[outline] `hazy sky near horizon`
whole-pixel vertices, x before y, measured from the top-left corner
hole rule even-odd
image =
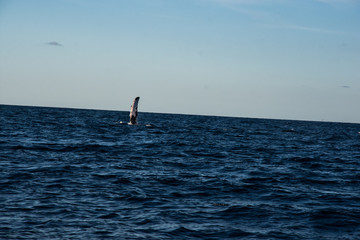
[[[0,104],[8,104],[121,110],[128,111],[134,97],[140,96],[139,111],[152,112],[307,120],[344,121],[360,123],[360,0],[108,0],[104,1],[86,0],[0,0]]]

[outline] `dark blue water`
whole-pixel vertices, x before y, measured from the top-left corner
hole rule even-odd
[[[264,239],[360,239],[360,124],[355,124],[255,119],[144,113],[139,113],[139,126],[120,125],[118,121],[128,121],[128,112],[84,110],[9,106],[0,105],[0,238],[5,239]]]

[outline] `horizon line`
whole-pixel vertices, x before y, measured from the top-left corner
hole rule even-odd
[[[268,120],[289,121],[297,121],[312,122],[333,123],[355,124],[360,124],[360,122],[335,121],[327,120],[318,120],[300,119],[296,119],[276,118],[258,117],[240,116],[218,115],[204,114],[184,113],[162,112],[153,112],[145,111],[141,112],[140,110],[140,113],[165,114],[178,115],[203,116],[208,117],[214,117],[235,118],[251,119]],[[107,109],[94,108],[74,107],[54,106],[34,105],[12,104],[8,104],[0,103],[0,106],[8,106],[29,107],[48,108],[69,109],[80,110],[101,111],[127,112],[131,112],[129,110]]]

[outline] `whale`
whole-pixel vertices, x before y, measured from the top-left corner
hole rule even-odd
[[[129,124],[131,125],[135,125],[137,124],[138,110],[138,105],[140,97],[136,97],[134,100],[132,106],[131,104],[130,115],[130,120]]]

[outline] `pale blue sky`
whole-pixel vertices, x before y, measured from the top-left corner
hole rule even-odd
[[[71,107],[80,108],[121,110],[128,111],[134,97],[140,96],[139,111],[151,112],[308,120],[340,121],[360,123],[360,0],[105,0],[0,0],[0,104]]]

